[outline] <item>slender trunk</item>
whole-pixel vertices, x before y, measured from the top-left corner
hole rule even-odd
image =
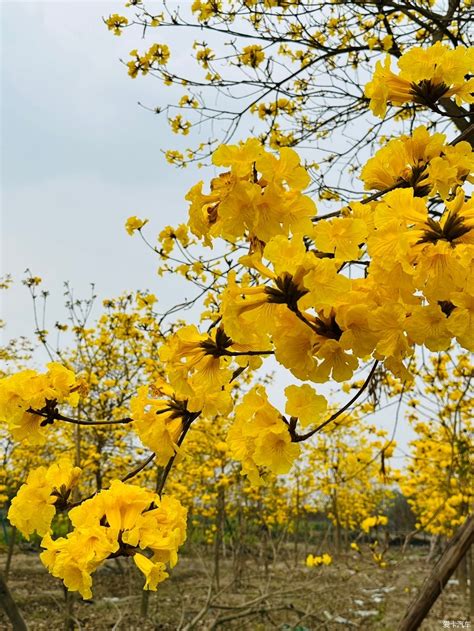
[[[8,580],[12,557],[13,555],[15,542],[16,538],[17,530],[14,525],[11,530],[10,537],[8,544],[8,548],[4,574],[5,582],[9,581]]]
[[[0,573],[0,603],[7,615],[12,625],[13,631],[28,631],[28,627],[21,614],[10,592],[3,574]]]
[[[222,545],[225,514],[225,492],[224,488],[221,484],[218,488],[216,512],[216,531],[214,543],[214,580],[218,590],[220,587],[220,557]]]
[[[416,599],[412,602],[398,628],[398,631],[416,631],[420,626],[439,596],[451,576],[469,549],[474,540],[474,515],[471,515],[466,521],[458,530],[455,535],[449,542],[441,557],[424,583]]]
[[[461,560],[456,571],[456,573],[459,583],[459,590],[463,598],[465,597],[467,590],[467,554]]]
[[[267,582],[269,575],[269,566],[268,543],[268,530],[266,524],[262,522],[261,531],[261,554],[263,558],[264,570],[264,577]]]
[[[65,587],[64,588],[64,631],[74,631],[74,599],[74,594]]]
[[[435,535],[431,537],[430,542],[430,549],[429,554],[427,558],[427,563],[431,563],[431,562],[435,556],[439,547],[440,541],[440,537],[439,535]]]
[[[341,552],[341,526],[339,518],[337,495],[335,491],[332,498],[332,505],[335,522],[335,542],[334,540],[336,551],[337,556],[340,556]]]
[[[299,532],[300,510],[300,499],[299,478],[297,478],[296,483],[296,497],[295,516],[294,539],[294,561],[296,566],[298,565],[299,561],[298,541],[299,537]]]
[[[471,546],[470,552],[466,555],[469,559],[469,584],[470,606],[470,614],[471,620],[474,620],[474,546]]]
[[[243,523],[244,521],[243,516],[242,505],[239,503],[237,511],[237,519],[234,542],[233,553],[234,556],[233,561],[233,571],[236,588],[241,586],[243,571],[243,546],[244,530]]]
[[[140,606],[140,616],[142,619],[146,619],[148,617],[149,603],[150,592],[147,590],[143,590],[142,592]]]

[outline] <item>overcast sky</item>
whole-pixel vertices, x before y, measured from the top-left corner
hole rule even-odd
[[[112,297],[126,290],[149,289],[158,296],[163,307],[182,300],[191,290],[175,279],[163,279],[156,276],[157,260],[136,235],[131,239],[124,230],[124,222],[130,214],[151,218],[148,234],[153,237],[167,224],[176,224],[186,219],[187,207],[184,196],[191,185],[204,176],[197,168],[178,170],[165,162],[159,149],[179,147],[179,140],[171,134],[164,118],[155,116],[137,105],[137,100],[151,105],[166,104],[175,88],[165,88],[151,77],[130,79],[121,61],[133,47],[145,48],[138,31],[114,38],[100,18],[123,9],[117,2],[83,2],[3,2],[0,6],[2,14],[2,65],[1,234],[2,238],[1,275],[11,273],[16,285],[2,295],[1,317],[7,324],[3,337],[31,336],[34,329],[32,306],[28,291],[20,284],[26,268],[42,278],[50,296],[48,300],[50,329],[56,320],[64,321],[63,282],[70,281],[77,297],[89,295],[89,283],[94,282],[99,298]],[[175,64],[189,64],[189,48],[176,39],[172,48]],[[275,403],[283,405],[283,379],[281,375],[273,396]],[[403,422],[396,438],[405,446],[409,434]],[[393,427],[393,414],[384,414],[381,421],[387,429]]]
[[[157,278],[155,271],[158,262],[137,236],[130,238],[123,229],[126,218],[134,214],[152,219],[148,234],[154,237],[163,226],[185,220],[187,209],[184,194],[202,175],[195,169],[179,171],[165,162],[160,149],[178,145],[164,120],[137,106],[137,100],[152,104],[169,97],[158,82],[149,77],[131,80],[118,58],[126,58],[133,45],[145,46],[138,39],[138,32],[120,38],[112,36],[100,18],[118,10],[117,2],[2,2],[2,226],[2,274],[11,273],[18,284],[26,268],[44,279],[44,287],[52,293],[49,300],[52,323],[62,316],[62,281],[70,280],[77,296],[89,294],[89,282],[95,282],[99,297],[113,296],[125,290],[147,288],[162,296],[164,303],[174,302],[175,285]],[[27,290],[18,285],[3,296],[2,318],[7,322],[6,336],[30,335],[33,327],[31,304]]]

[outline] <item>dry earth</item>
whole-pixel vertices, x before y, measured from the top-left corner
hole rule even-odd
[[[160,586],[158,592],[150,594],[147,619],[140,616],[142,580],[133,564],[109,562],[94,574],[94,600],[87,603],[75,597],[72,605],[74,622],[69,628],[86,631],[99,631],[109,629],[124,631],[141,630],[178,631],[183,629],[258,631],[302,631],[360,629],[367,631],[395,631],[399,620],[429,570],[424,553],[417,549],[408,551],[403,558],[398,551],[388,553],[388,567],[383,570],[372,563],[369,556],[354,553],[341,558],[331,566],[308,570],[301,560],[297,565],[292,561],[269,564],[267,579],[260,559],[250,556],[245,559],[240,582],[235,581],[232,560],[223,560],[220,571],[220,590],[209,591],[212,574],[212,557],[204,558],[195,550],[182,557],[168,580]],[[61,583],[46,573],[35,552],[14,555],[8,585],[32,631],[53,631],[65,629],[65,596]],[[457,580],[452,580],[422,627],[423,631],[442,631],[444,620],[459,622],[468,620],[468,598],[461,594]],[[0,630],[11,629],[4,614],[0,610]],[[5,557],[4,553],[0,558],[0,567],[4,567]]]

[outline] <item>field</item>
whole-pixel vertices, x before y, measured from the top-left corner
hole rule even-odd
[[[302,560],[296,563],[292,551],[287,551],[286,558],[265,564],[265,560],[251,554],[241,558],[237,568],[230,558],[221,560],[219,587],[209,588],[213,583],[214,561],[212,551],[194,546],[184,552],[167,581],[160,585],[157,593],[150,592],[147,619],[140,615],[143,602],[140,577],[132,564],[122,560],[118,563],[110,560],[94,574],[94,600],[88,603],[75,598],[69,605],[73,621],[68,628],[65,619],[65,595],[59,582],[47,573],[34,552],[20,552],[13,557],[9,580],[9,585],[32,631],[72,629],[91,631],[111,629],[126,631],[141,630],[178,631],[187,629],[261,631],[276,629],[280,631],[303,631],[357,629],[380,631],[394,631],[405,609],[431,567],[426,561],[427,548],[411,548],[403,556],[397,547],[387,553],[388,567],[382,570],[366,558],[365,551],[343,555],[331,565],[323,568],[306,568]],[[462,596],[457,579],[452,579],[421,628],[425,631],[444,629],[443,620],[464,621],[468,620],[468,599]],[[0,629],[9,629],[6,619],[0,611]],[[3,568],[5,557],[4,553],[0,559]]]

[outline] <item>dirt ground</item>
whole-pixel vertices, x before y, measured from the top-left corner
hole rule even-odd
[[[301,559],[297,564],[292,560],[267,563],[267,573],[263,560],[250,555],[244,560],[238,574],[231,559],[221,560],[219,588],[212,586],[213,563],[211,550],[205,556],[197,549],[191,549],[185,554],[156,593],[150,593],[147,618],[140,615],[142,605],[141,576],[133,565],[121,560],[120,565],[112,560],[94,574],[94,600],[86,603],[74,595],[72,605],[73,622],[68,628],[86,631],[99,631],[109,629],[124,631],[182,631],[186,630],[301,631],[360,629],[367,631],[395,631],[399,620],[429,570],[425,550],[413,549],[402,556],[399,551],[388,551],[388,567],[382,570],[370,560],[369,554],[350,553],[326,567],[307,569]],[[47,574],[35,552],[18,552],[13,559],[9,579],[9,587],[32,631],[65,629],[65,596],[61,582]],[[463,628],[458,622],[469,620],[468,595],[461,595],[459,583],[452,579],[422,627],[423,631],[439,631],[447,626],[442,621],[450,620],[451,628]],[[11,628],[4,614],[0,610],[0,630]],[[4,568],[5,554],[0,554],[0,568]]]

